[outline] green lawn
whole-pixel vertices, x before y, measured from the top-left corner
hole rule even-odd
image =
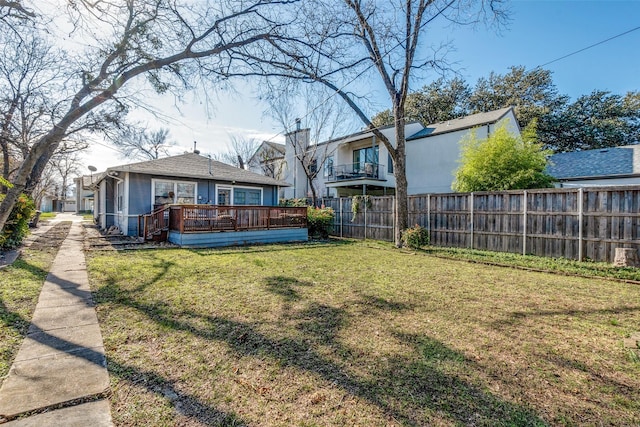
[[[20,258],[11,265],[0,269],[0,383],[8,373],[9,369],[27,331],[43,284],[48,273],[49,268],[57,252],[59,244],[66,236],[70,227],[70,223],[60,223],[33,243],[32,247],[23,249]]]
[[[54,219],[57,215],[57,213],[55,212],[42,212],[40,216],[40,219],[46,220],[50,219]]]
[[[640,285],[546,274],[449,260],[395,250],[385,244],[342,242],[323,245],[270,246],[230,250],[161,250],[89,253],[88,263],[112,379],[112,412],[117,425],[171,426],[176,425],[344,426],[441,425],[638,425],[640,421],[640,361],[636,352],[623,346],[623,339],[640,330]]]

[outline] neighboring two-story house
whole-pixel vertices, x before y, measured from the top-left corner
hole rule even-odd
[[[343,197],[361,194],[376,195],[392,195],[395,191],[395,180],[393,164],[385,146],[379,142],[370,129],[313,145],[309,145],[309,129],[301,129],[287,134],[283,154],[276,159],[280,174],[278,178],[288,182],[291,186],[280,190],[280,198],[298,198],[311,196],[310,185],[301,163],[301,157],[295,148],[301,145],[308,147],[307,156],[302,161],[309,162],[312,168],[319,169],[313,183],[318,197]],[[478,138],[486,138],[500,124],[505,122],[511,132],[519,135],[520,130],[512,107],[472,115],[426,126],[416,122],[408,123],[405,128],[406,142],[406,169],[409,194],[438,193],[450,192],[460,156],[460,141],[474,129]],[[266,141],[258,150],[250,163],[253,172],[265,173],[257,160],[268,147]],[[390,126],[379,129],[395,145],[394,128]]]

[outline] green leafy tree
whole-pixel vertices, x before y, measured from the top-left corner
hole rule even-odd
[[[541,120],[545,115],[552,114],[565,106],[568,100],[567,96],[559,95],[552,78],[551,71],[540,68],[528,70],[523,66],[511,66],[509,72],[503,75],[492,72],[488,78],[479,79],[469,100],[469,107],[472,112],[486,112],[510,106],[514,107],[519,126],[524,129],[533,119]]]
[[[541,120],[539,132],[540,141],[544,146],[557,152],[566,152],[611,147],[626,145],[640,142],[640,92],[630,92],[623,96],[604,91],[595,91],[590,94],[581,96],[574,102],[562,109],[546,116]]]
[[[495,191],[550,187],[553,181],[552,177],[545,172],[549,151],[543,149],[541,144],[536,142],[535,119],[522,133],[521,137],[510,133],[507,129],[506,124],[502,124],[487,139],[478,139],[474,131],[461,142],[462,146],[460,165],[455,174],[455,180],[452,186],[453,190],[459,192],[486,191]]]
[[[457,78],[450,80],[441,78],[416,91],[409,94],[406,101],[405,114],[407,121],[417,121],[425,125],[454,119],[468,114],[468,103],[472,92],[469,86],[464,80]],[[372,119],[372,125],[379,127],[393,124],[393,116],[392,111],[388,109],[376,114]]]

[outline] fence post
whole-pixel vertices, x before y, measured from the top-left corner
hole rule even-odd
[[[392,222],[392,236],[391,241],[395,243],[395,232],[396,214],[396,210],[395,206],[396,200],[395,194],[394,196],[392,196]]]
[[[579,222],[578,251],[578,261],[581,262],[583,258],[583,189],[581,186],[578,190],[578,218]]]
[[[470,249],[474,249],[474,194],[473,191],[470,195]]]
[[[526,247],[527,232],[527,220],[528,222],[527,213],[527,202],[528,198],[527,194],[528,194],[526,190],[524,190],[523,193],[523,245],[522,254],[526,256],[526,252],[527,246]]]
[[[368,239],[367,238],[367,205],[368,203],[365,195],[364,204],[364,240]]]
[[[431,222],[430,218],[431,210],[431,194],[427,194],[427,226],[429,241],[431,244]]]
[[[342,197],[338,197],[339,203],[340,222],[340,237],[343,238],[343,208]]]

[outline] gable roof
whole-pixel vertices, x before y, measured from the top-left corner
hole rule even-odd
[[[286,182],[245,170],[193,153],[185,153],[185,154],[130,164],[111,167],[107,169],[106,173],[113,172],[129,172],[153,175],[159,175],[183,178],[210,179],[219,181],[281,186],[290,186]]]
[[[549,165],[547,168],[547,172],[556,179],[563,180],[579,178],[626,176],[640,174],[640,145],[630,145],[626,146],[598,149],[554,154],[549,159]]]
[[[284,158],[286,153],[286,145],[269,141],[263,141],[255,151],[250,158],[247,163],[250,164],[260,163],[265,160],[258,158],[256,161],[256,156],[260,153],[264,152],[268,149],[274,150],[269,154],[273,154],[273,157],[270,157],[269,160],[280,159]]]
[[[343,136],[337,137],[321,142],[320,141],[317,145],[329,144],[335,142],[345,143],[349,143],[373,137],[375,132],[370,128],[366,128],[362,130],[351,134]],[[377,129],[388,136],[392,134],[394,130],[394,125],[392,124],[378,127]],[[423,125],[416,121],[413,121],[405,123],[405,131],[414,127],[419,126],[421,129]]]
[[[283,155],[285,155],[286,149],[286,148],[285,144],[282,144],[269,141],[264,141],[263,143],[278,152]]]
[[[407,141],[457,131],[476,127],[488,124],[493,124],[504,118],[507,114],[513,110],[513,107],[506,107],[504,108],[488,112],[474,114],[450,120],[428,125],[423,129],[407,138]]]
[[[96,183],[97,183],[103,179],[107,174],[106,172],[95,172],[90,175],[83,175],[80,177],[76,178],[78,184],[80,184],[83,190],[92,190]]]

